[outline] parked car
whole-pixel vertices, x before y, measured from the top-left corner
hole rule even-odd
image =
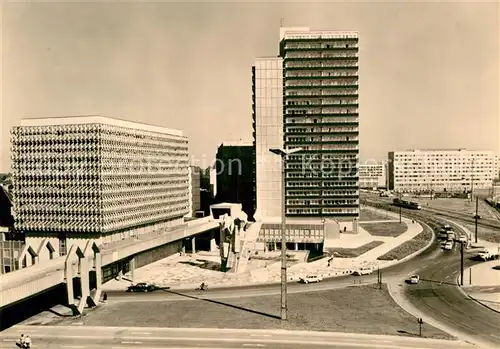
[[[466,235],[460,235],[459,239],[457,239],[461,242],[467,242],[468,239]]]
[[[129,286],[126,291],[127,292],[151,292],[159,289],[160,287],[157,286],[157,285],[145,283],[137,283],[137,284]]]
[[[308,275],[304,277],[300,277],[299,282],[302,283],[308,284],[309,283],[317,283],[322,281],[322,277],[318,275]]]
[[[359,276],[364,275],[370,275],[373,271],[374,270],[370,267],[361,267],[353,272],[353,275]]]
[[[418,275],[412,275],[409,279],[409,283],[412,284],[418,284],[420,279]]]
[[[444,244],[443,249],[446,250],[452,250],[453,248],[453,243],[452,241],[448,241],[448,242]]]

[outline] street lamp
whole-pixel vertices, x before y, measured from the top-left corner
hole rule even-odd
[[[286,218],[285,203],[286,198],[285,185],[285,178],[286,156],[291,154],[296,153],[302,150],[302,148],[295,148],[293,149],[284,150],[280,149],[269,149],[269,151],[281,157],[281,164],[282,168],[281,175],[282,194],[281,213],[282,217],[281,232],[281,320],[287,320],[287,269],[286,246],[286,221],[285,223]]]

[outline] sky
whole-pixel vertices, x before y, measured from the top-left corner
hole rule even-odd
[[[9,129],[22,118],[96,114],[183,130],[189,138],[192,157],[209,165],[222,141],[252,141],[252,117],[251,67],[256,56],[277,56],[280,21],[286,26],[307,26],[314,30],[354,30],[359,32],[360,80],[360,154],[362,161],[387,159],[387,151],[417,148],[468,148],[500,151],[499,88],[499,6],[497,2],[305,2],[300,3],[216,2],[177,3],[95,2],[2,3],[1,101],[0,172],[9,171]]]

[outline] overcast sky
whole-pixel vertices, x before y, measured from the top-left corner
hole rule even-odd
[[[9,129],[23,117],[98,114],[181,129],[189,136],[191,153],[199,159],[212,159],[221,141],[252,140],[251,111],[251,67],[255,57],[278,55],[280,17],[286,26],[308,26],[312,29],[358,30],[360,39],[360,130],[362,159],[385,159],[388,151],[409,148],[472,148],[500,151],[498,6],[497,2],[485,3],[365,2],[349,3],[340,3],[150,3],[4,3],[2,10],[2,92],[1,172],[9,168]]]

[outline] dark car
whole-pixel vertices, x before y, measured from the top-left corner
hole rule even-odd
[[[155,285],[146,283],[137,283],[137,284],[129,286],[126,291],[127,292],[151,292],[159,289],[159,287]]]

